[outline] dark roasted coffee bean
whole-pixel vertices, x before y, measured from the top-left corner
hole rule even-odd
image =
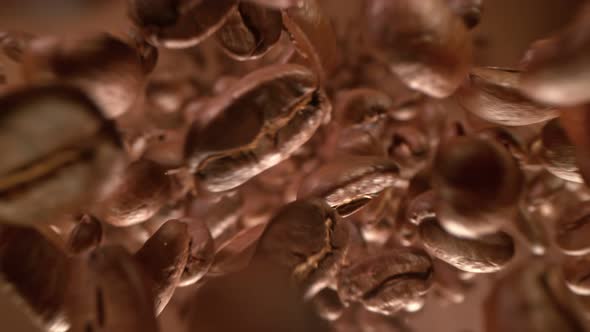
[[[466,26],[471,29],[477,26],[480,22],[484,5],[482,0],[447,0],[451,10],[461,17]]]
[[[69,251],[76,254],[84,253],[94,249],[99,246],[102,241],[103,233],[102,225],[98,219],[91,215],[86,214],[81,216],[78,222],[69,235],[68,246]]]
[[[555,119],[548,122],[543,128],[541,136],[541,144],[539,156],[547,170],[556,176],[566,180],[580,183],[583,182],[576,160],[576,150],[574,145],[563,128],[558,120]]]
[[[590,231],[590,203],[586,201],[576,204],[565,210],[557,227],[556,234],[556,243],[561,250],[566,254],[579,256],[589,254],[590,252],[590,233],[586,234]]]
[[[257,5],[246,3],[241,3],[235,8],[234,8],[224,24],[216,34],[217,39],[230,56],[239,60],[250,60],[262,57],[278,42],[282,32],[282,19],[281,12],[277,10],[265,8]]]
[[[80,88],[100,107],[102,112],[110,118],[117,117],[128,111],[138,98],[144,83],[145,71],[142,61],[136,50],[130,45],[112,36],[104,34],[81,38],[60,39],[51,37],[39,38],[31,42],[24,55],[24,72],[28,80],[35,82],[57,81],[72,84]]]
[[[367,258],[341,271],[338,278],[338,292],[343,301],[348,302],[357,301],[362,303],[368,310],[391,316],[427,292],[431,283],[432,263],[429,257],[423,252],[409,249],[398,249],[384,252],[372,257]]]
[[[296,281],[312,292],[317,288],[322,286],[326,278],[334,274],[336,268],[342,260],[348,244],[348,229],[340,218],[327,204],[320,200],[301,200],[288,204],[279,211],[268,224],[259,241],[255,257],[263,257],[288,270]]]
[[[317,169],[304,179],[297,195],[299,199],[311,197],[321,197],[342,216],[349,216],[367,204],[383,191],[393,186],[399,179],[399,167],[393,162],[384,158],[361,157],[349,156],[335,159]]]
[[[367,15],[367,20],[370,38],[377,48],[383,47],[381,56],[389,65],[392,70],[411,88],[438,98],[449,96],[458,88],[468,73],[472,49],[470,36],[461,18],[454,14],[444,0],[413,1],[409,0],[398,1],[380,0],[372,0],[368,2]]]
[[[48,331],[55,332],[62,332],[68,330],[70,322],[65,311],[65,298],[66,290],[70,286],[71,266],[65,252],[35,229],[19,226],[1,225],[0,230],[0,278],[3,284],[2,291],[8,290],[12,300],[19,302],[31,316],[34,321]]]
[[[576,147],[576,163],[586,183],[590,183],[590,154],[587,149],[590,144],[590,136],[587,129],[590,122],[590,114],[588,111],[588,105],[584,106],[566,109],[561,112],[560,123],[566,132],[569,139]]]
[[[185,153],[190,171],[194,173],[198,186],[207,190],[217,192],[235,188],[255,176],[284,160],[311,138],[324,119],[329,115],[331,107],[324,93],[318,89],[314,74],[307,69],[297,65],[277,65],[258,70],[244,77],[210,104],[208,113],[213,115],[203,123],[195,122],[188,134]]]
[[[586,296],[590,295],[590,256],[584,256],[582,257],[565,257],[562,266],[562,271],[566,284],[571,291],[579,295]]]
[[[394,106],[392,98],[385,93],[378,90],[366,88],[358,88],[341,92],[337,95],[334,110],[334,116],[337,122],[344,128],[351,127],[365,127],[379,121],[383,121],[387,118],[388,114]]]
[[[546,121],[559,115],[557,109],[539,104],[522,95],[518,86],[520,71],[516,70],[490,67],[481,67],[472,69],[468,81],[457,93],[457,100],[467,110],[488,121],[502,125],[511,126],[521,126]]]
[[[511,260],[515,253],[515,246],[511,237],[505,233],[499,233],[484,235],[478,238],[474,239],[461,238],[448,233],[439,225],[437,219],[429,219],[422,222],[419,227],[422,242],[430,254],[437,258],[446,262],[463,271],[478,273],[489,273],[496,272],[504,268]]]
[[[263,6],[279,9],[287,9],[287,8],[299,6],[302,2],[302,0],[244,0],[247,2],[254,3]]]
[[[200,1],[186,0],[129,0],[128,4],[130,17],[149,42],[157,46],[172,48],[188,48],[196,45],[215,33],[221,27],[236,4],[236,0],[204,0]]]
[[[48,220],[52,221],[57,217],[65,213],[79,214],[102,191],[102,186],[120,165],[122,153],[113,125],[102,117],[96,106],[78,90],[61,86],[46,86],[22,89],[0,97],[0,149],[3,155],[0,161],[0,220],[4,222],[26,224],[41,223]]]
[[[214,243],[213,238],[206,223],[201,220],[190,218],[180,219],[188,224],[188,232],[190,239],[188,258],[180,279],[179,286],[187,286],[195,283],[201,279],[208,271],[213,262],[214,256]]]

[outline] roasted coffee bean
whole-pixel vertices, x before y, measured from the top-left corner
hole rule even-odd
[[[579,295],[586,296],[590,295],[590,256],[584,256],[582,257],[565,257],[561,268],[566,284],[571,291]]]
[[[134,257],[122,248],[117,246],[107,246],[100,248],[86,256],[82,256],[78,258],[75,265],[76,273],[68,292],[68,315],[72,320],[71,332],[107,332],[137,332],[142,331],[155,332],[159,331],[154,311],[154,303],[149,282],[142,267],[135,261]]]
[[[103,233],[103,229],[99,220],[91,215],[85,214],[80,217],[78,222],[69,235],[68,246],[69,251],[75,254],[79,254],[87,252],[94,249],[99,246],[102,241]]]
[[[484,308],[485,318],[485,332],[516,331],[544,332],[555,331],[581,332],[586,330],[580,318],[565,304],[559,300],[567,290],[563,284],[559,287],[551,287],[550,275],[553,271],[542,263],[537,261],[524,264],[519,268],[512,271],[496,283],[485,302]]]
[[[501,125],[512,126],[521,126],[546,121],[558,116],[558,110],[552,107],[542,105],[527,98],[520,91],[518,86],[520,74],[519,70],[489,67],[479,67],[471,70],[468,82],[457,92],[457,100],[465,109],[488,121]]]
[[[398,249],[384,252],[372,257],[367,258],[341,271],[338,278],[338,292],[342,300],[346,302],[361,302],[368,310],[391,316],[427,292],[431,283],[432,263],[429,257],[423,252],[409,249]]]
[[[344,306],[340,299],[338,294],[336,290],[329,288],[324,288],[314,296],[311,300],[319,316],[326,320],[331,321],[337,320],[343,313],[344,309]]]
[[[161,226],[134,256],[142,267],[151,282],[152,293],[154,296],[155,314],[159,315],[169,302],[175,290],[179,283],[189,257],[190,241],[187,224],[176,220],[170,220]]]
[[[557,227],[556,234],[556,243],[561,250],[566,254],[579,256],[589,254],[590,252],[590,237],[586,232],[590,231],[590,203],[586,201],[572,206],[564,212]]]
[[[505,233],[501,232],[482,236],[476,239],[461,238],[448,233],[439,225],[437,219],[429,219],[422,222],[419,227],[420,236],[425,247],[431,255],[463,271],[478,273],[491,273],[496,272],[504,268],[511,260],[515,253],[515,246],[511,237]]]
[[[478,25],[481,19],[482,13],[484,6],[484,0],[447,0],[451,10],[461,17],[467,28],[472,29]]]
[[[102,186],[120,164],[122,153],[113,125],[104,119],[95,105],[78,90],[61,86],[45,86],[21,89],[0,97],[0,150],[3,154],[0,163],[0,218],[3,222],[23,224],[38,224],[55,218],[65,213],[81,213],[101,190]]]
[[[588,135],[587,127],[590,122],[590,119],[587,105],[585,106],[565,109],[561,112],[560,123],[566,132],[569,139],[576,147],[576,163],[587,185],[590,182],[590,154],[587,150],[586,147],[590,145],[590,135]]]
[[[166,170],[158,164],[148,160],[143,159],[132,163],[122,172],[116,184],[113,185],[112,191],[105,200],[101,202],[97,208],[97,215],[106,222],[116,226],[127,226],[143,222],[150,218],[167,203],[173,196],[173,191],[175,187],[172,179],[166,174]]]
[[[248,266],[254,255],[257,247],[258,241],[264,230],[266,225],[264,224],[260,224],[249,228],[242,230],[223,245],[215,252],[215,257],[208,274],[210,276],[217,276],[237,272],[244,269]]]
[[[19,31],[2,31],[0,34],[0,49],[7,57],[16,62],[21,62],[25,51],[29,44],[34,38],[34,36],[28,33]]]
[[[236,0],[204,0],[200,1],[184,0],[128,0],[128,9],[131,19],[149,42],[157,46],[169,48],[188,48],[196,45],[215,33],[222,26],[236,4]]]
[[[439,149],[433,167],[433,187],[439,199],[437,205],[437,215],[443,227],[448,231],[459,236],[473,236],[495,232],[504,223],[514,218],[517,199],[522,191],[523,175],[516,162],[506,149],[491,141],[470,137],[459,137],[444,143]]]
[[[340,92],[337,97],[334,108],[335,118],[339,125],[345,128],[352,127],[365,127],[375,123],[386,119],[390,110],[394,107],[393,99],[385,93],[378,90],[366,88],[358,88]]]
[[[513,132],[508,127],[491,127],[479,131],[474,134],[478,137],[497,143],[506,149],[518,163],[521,168],[529,167],[536,162],[531,155],[530,147],[530,143],[526,137],[524,138]]]
[[[370,0],[368,4],[367,12],[368,36],[375,46],[383,48],[381,56],[389,65],[392,70],[411,88],[437,98],[442,98],[451,95],[460,85],[468,73],[472,49],[470,36],[461,18],[454,14],[444,0],[413,1],[409,0],[398,1],[380,0]]]
[[[320,200],[301,200],[285,205],[272,219],[268,224],[259,241],[255,257],[264,257],[289,271],[297,282],[302,284],[304,288],[313,293],[315,289],[322,286],[326,278],[334,274],[334,270],[340,263],[347,249],[348,237],[348,229],[340,218],[327,204]]]
[[[532,45],[527,54],[527,58],[520,85],[523,92],[541,102],[549,104],[564,106],[572,106],[590,102],[588,91],[590,87],[590,61],[587,55],[590,44],[590,5],[586,4],[579,9],[577,16],[573,22],[557,35],[548,39],[539,41]]]
[[[550,246],[550,241],[548,232],[543,224],[543,220],[536,219],[533,214],[526,214],[521,211],[516,219],[515,217],[515,224],[516,228],[525,241],[531,252],[536,255],[544,255]]]
[[[388,133],[387,139],[390,141],[387,149],[388,155],[400,166],[402,178],[410,179],[426,165],[430,156],[429,152],[430,148],[428,138],[425,133],[418,128],[409,125],[405,125],[391,129]]]
[[[317,169],[304,179],[297,195],[298,199],[313,197],[321,197],[342,216],[348,216],[359,210],[386,189],[392,187],[399,179],[399,168],[395,163],[387,159],[366,157],[355,157],[350,156],[332,160]]]
[[[45,237],[38,231],[32,228],[8,225],[1,225],[0,230],[0,277],[3,291],[8,291],[11,298],[21,304],[34,321],[48,331],[55,332],[60,332],[68,330],[70,323],[65,311],[65,294],[68,287],[71,274],[71,266],[66,254],[62,249]]]
[[[208,271],[213,262],[214,256],[214,243],[213,238],[206,224],[201,220],[190,218],[185,219],[180,219],[188,224],[188,232],[190,239],[188,258],[180,279],[179,286],[187,286],[195,283],[201,279]]]
[[[244,3],[240,3],[232,12],[228,17],[225,23],[216,34],[217,39],[230,56],[238,60],[250,60],[262,57],[278,42],[282,32],[282,19],[281,12],[277,10],[265,8],[254,4]]]
[[[299,6],[302,2],[302,0],[244,0],[247,2],[253,3],[271,8],[282,9],[286,9],[290,7],[294,7]]]
[[[205,123],[195,122],[189,132],[185,152],[189,168],[195,175],[197,185],[205,190],[217,192],[231,189],[238,186],[288,157],[311,137],[329,113],[331,108],[324,93],[318,89],[314,74],[304,67],[296,65],[277,65],[258,70],[246,76],[211,103],[208,113],[214,115]]]
[[[541,136],[541,144],[539,156],[547,170],[556,176],[566,180],[581,183],[583,180],[576,162],[576,154],[575,147],[558,120],[555,119],[548,122],[543,128]]]
[[[112,36],[104,34],[81,38],[60,39],[51,37],[37,38],[31,42],[24,55],[24,73],[28,80],[32,82],[58,81],[75,85],[85,92],[98,105],[106,116],[114,118],[128,111],[139,96],[144,83],[145,73],[141,58],[133,47]]]
[[[435,209],[437,200],[436,193],[432,190],[428,190],[414,197],[409,204],[406,209],[406,217],[411,223],[415,225],[419,225],[425,220],[436,218],[436,209]]]

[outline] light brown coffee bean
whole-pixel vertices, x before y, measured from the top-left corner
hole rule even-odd
[[[430,259],[424,252],[408,249],[397,249],[384,252],[372,257],[367,258],[341,271],[338,277],[338,292],[343,302],[352,302],[357,301],[363,304],[368,310],[386,315],[393,315],[415,299],[421,296],[427,292],[431,284],[432,264]]]
[[[69,284],[71,273],[71,265],[65,252],[35,229],[21,226],[0,225],[0,278],[3,284],[2,291],[7,291],[12,300],[19,302],[35,322],[46,330],[53,332],[62,332],[68,330],[70,323],[66,313],[65,300],[65,294]]]
[[[186,218],[180,220],[188,224],[188,233],[190,237],[190,241],[188,257],[187,261],[179,281],[179,286],[183,287],[191,285],[198,281],[209,271],[214,259],[215,248],[213,238],[206,223],[200,220],[192,218]]]
[[[478,67],[471,70],[468,81],[458,90],[457,97],[458,102],[467,110],[486,120],[497,124],[509,126],[521,126],[546,121],[558,116],[558,109],[546,106],[533,101],[521,93],[518,86],[520,74],[519,70],[490,67]]]
[[[147,277],[151,282],[151,292],[154,296],[155,315],[159,315],[167,305],[180,281],[189,257],[190,242],[191,238],[188,232],[188,224],[175,220],[170,220],[162,225],[146,242],[134,256],[145,272]]]
[[[2,112],[0,119],[0,149],[3,155],[0,161],[0,218],[3,222],[22,224],[37,224],[52,220],[65,213],[76,214],[87,208],[89,203],[99,195],[104,184],[121,164],[122,152],[113,124],[103,118],[98,109],[89,99],[76,89],[54,85],[50,86],[26,88],[7,94],[0,98],[0,108]]]
[[[69,251],[75,254],[81,254],[93,250],[101,244],[103,235],[103,229],[99,220],[91,215],[85,214],[80,217],[78,222],[70,234],[68,240],[68,247]]]
[[[371,157],[356,157],[348,156],[335,159],[325,164],[304,178],[297,195],[298,199],[313,197],[321,197],[342,216],[348,216],[354,213],[367,204],[383,191],[393,186],[399,179],[399,168],[395,163],[387,159]]]
[[[234,8],[224,24],[216,33],[216,37],[219,42],[227,53],[233,58],[239,60],[250,60],[262,57],[278,42],[282,32],[282,17],[280,11],[259,6],[254,4],[246,3],[241,3]]]
[[[439,225],[437,219],[429,219],[422,222],[419,227],[420,236],[425,247],[431,255],[463,271],[478,273],[491,273],[496,272],[504,268],[511,260],[515,254],[515,246],[513,240],[508,234],[500,232],[495,234],[485,235],[475,239],[461,238],[448,233]]]
[[[201,1],[185,0],[128,0],[128,11],[131,19],[149,42],[159,47],[174,48],[186,48],[195,46],[215,33],[223,24],[236,4],[236,0],[205,0]]]
[[[470,36],[461,18],[454,14],[444,0],[413,1],[409,0],[400,1],[378,0],[368,1],[367,18],[370,39],[376,47],[383,47],[381,56],[389,65],[391,70],[397,74],[405,84],[411,88],[437,98],[441,98],[451,95],[460,85],[468,73],[472,49]]]
[[[576,160],[576,152],[575,147],[558,120],[555,119],[548,122],[543,128],[541,136],[541,144],[539,156],[546,169],[553,174],[565,180],[581,183],[583,181]]]
[[[335,270],[342,260],[347,248],[348,240],[348,229],[335,212],[327,204],[320,200],[301,200],[285,205],[272,219],[268,224],[259,241],[255,256],[266,258],[275,264],[288,270],[296,281],[302,284],[305,289],[313,293],[317,287],[321,287],[326,278],[334,274]]]
[[[213,114],[212,118],[194,123],[188,135],[185,153],[190,171],[194,173],[198,186],[206,190],[215,192],[233,189],[255,176],[284,160],[311,138],[321,123],[330,113],[331,107],[324,93],[318,89],[314,74],[307,69],[297,65],[276,65],[258,70],[246,76],[211,103],[208,113]]]

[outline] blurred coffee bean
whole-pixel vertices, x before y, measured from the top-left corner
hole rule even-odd
[[[22,61],[24,52],[35,37],[27,32],[17,31],[2,31],[0,34],[0,50],[10,59],[18,63]]]
[[[68,330],[70,322],[65,311],[65,292],[70,285],[71,265],[65,252],[35,229],[21,226],[3,225],[0,228],[0,277],[4,296],[8,295],[13,301],[18,302],[38,325],[51,332],[62,332]]]
[[[423,295],[429,288],[431,283],[432,265],[430,258],[424,252],[408,249],[398,249],[383,252],[375,256],[369,257],[341,271],[338,278],[338,292],[343,302],[361,302],[368,310],[386,315],[393,315],[411,302]]]
[[[406,179],[410,179],[424,167],[425,167],[430,158],[430,148],[428,138],[422,130],[411,125],[402,125],[388,130],[386,139],[389,140],[387,149],[389,157],[393,159],[400,167],[402,177]]]
[[[590,102],[590,96],[587,91],[590,87],[590,61],[587,55],[590,44],[590,5],[586,4],[579,8],[577,15],[572,23],[556,35],[544,40],[539,41],[533,44],[526,55],[525,69],[521,79],[520,85],[523,92],[541,102],[561,106],[572,106]]]
[[[287,9],[285,8],[300,6],[302,2],[302,0],[244,0],[247,2],[253,3],[271,8],[282,9]]]
[[[425,247],[431,255],[463,271],[478,273],[491,273],[496,272],[504,268],[511,260],[515,253],[515,246],[511,237],[505,233],[501,232],[482,236],[475,239],[465,238],[461,238],[448,233],[439,225],[437,219],[429,219],[422,222],[419,227],[420,232],[420,236]]]
[[[159,165],[151,161],[142,159],[138,161],[131,163],[122,173],[106,199],[98,204],[97,213],[101,220],[116,226],[128,226],[146,221],[162,208],[166,203],[173,198],[174,185],[171,178],[166,174],[166,170]]]
[[[237,187],[256,175],[286,159],[295,151],[310,139],[322,122],[330,112],[331,107],[324,93],[318,89],[314,74],[304,67],[296,65],[276,65],[258,70],[244,77],[210,104],[208,113],[213,115],[203,123],[195,122],[188,134],[185,153],[190,171],[195,174],[197,185],[209,191],[215,192],[228,190]]]
[[[590,253],[590,237],[586,232],[590,232],[590,202],[586,201],[574,205],[565,210],[557,226],[556,235],[556,244],[563,252],[569,255],[581,256]]]
[[[159,47],[174,48],[188,48],[198,44],[212,35],[221,28],[231,11],[236,5],[236,0],[202,0],[198,1],[188,0],[128,0],[128,11],[131,19],[149,42]]]
[[[489,140],[498,144],[504,147],[518,163],[521,168],[529,167],[532,165],[536,165],[536,162],[531,154],[530,148],[527,143],[529,143],[526,139],[513,132],[508,128],[499,126],[497,127],[492,127],[477,131],[476,136],[480,138]]]
[[[91,215],[85,214],[80,217],[78,222],[69,235],[68,242],[68,247],[69,251],[75,254],[82,254],[94,249],[100,245],[103,235],[102,225],[98,219]]]
[[[569,289],[576,294],[586,296],[590,295],[590,256],[583,256],[581,257],[565,257],[561,267],[564,278]]]
[[[454,14],[444,0],[434,0],[418,1],[406,0],[400,1],[378,0],[370,0],[368,4],[367,12],[368,36],[376,47],[381,47],[383,61],[387,62],[392,70],[411,88],[437,98],[442,98],[451,95],[460,85],[468,73],[472,49],[470,36],[461,18]]]
[[[561,125],[566,132],[568,137],[576,147],[576,163],[587,185],[590,181],[590,154],[586,149],[590,144],[590,137],[587,130],[590,119],[587,104],[586,106],[576,107],[564,109],[561,113],[560,120]]]
[[[224,275],[237,272],[244,269],[248,266],[254,255],[257,247],[258,241],[264,230],[266,225],[264,224],[261,224],[242,230],[223,245],[215,252],[214,259],[208,274],[210,276],[215,276]]]
[[[433,190],[429,190],[415,196],[410,202],[406,209],[405,217],[413,224],[416,225],[420,225],[424,221],[432,218],[436,218],[436,212],[435,208],[437,199],[435,192]]]
[[[206,223],[201,220],[193,218],[189,218],[185,219],[180,219],[188,224],[188,234],[190,238],[188,257],[178,285],[182,287],[191,285],[200,280],[209,270],[214,258],[214,243],[213,238]]]
[[[569,138],[558,120],[555,119],[548,122],[543,128],[541,139],[541,144],[539,156],[547,170],[553,174],[565,180],[581,183],[583,180],[576,162],[576,154],[575,147]]]
[[[456,304],[464,302],[470,286],[468,281],[462,280],[461,275],[462,271],[456,268],[455,267],[437,259],[433,259],[433,282],[432,293],[440,300],[442,305],[451,304]]]
[[[0,220],[11,223],[30,224],[53,220],[64,213],[76,214],[87,208],[89,203],[100,193],[104,184],[121,164],[122,152],[113,125],[102,117],[97,107],[85,96],[77,90],[61,86],[46,86],[21,89],[0,97],[0,108],[2,112],[0,119],[0,150],[3,154],[0,163]]]
[[[518,86],[520,74],[519,70],[488,67],[479,67],[471,70],[468,81],[458,90],[457,100],[467,110],[486,120],[497,124],[509,126],[519,126],[542,122],[558,116],[557,109],[537,103],[522,95]]]
[[[236,233],[240,231],[241,227],[240,219],[243,213],[246,196],[239,192],[224,192],[221,196],[207,197],[197,197],[191,201],[188,216],[195,221],[199,220],[205,224],[210,233],[216,247],[232,238]]]
[[[190,243],[191,239],[188,232],[188,224],[175,220],[170,220],[161,226],[134,256],[145,272],[146,276],[151,282],[151,287],[154,298],[155,314],[159,315],[167,305],[179,283],[189,257]]]
[[[392,98],[383,92],[375,89],[363,88],[358,88],[340,92],[336,97],[334,109],[334,116],[336,120],[344,128],[357,126],[364,127],[373,123],[386,119],[389,111],[394,107]]]
[[[445,142],[439,149],[433,167],[433,186],[439,199],[437,205],[437,214],[442,226],[448,231],[459,236],[473,236],[495,232],[503,224],[515,217],[517,199],[522,191],[523,175],[516,162],[506,149],[491,141],[472,137],[458,137]]]
[[[234,8],[224,24],[216,33],[216,38],[231,57],[238,60],[250,60],[262,57],[278,42],[282,32],[282,17],[280,11],[259,6],[254,4],[246,3],[241,3]]]
[[[312,293],[325,282],[326,278],[334,274],[335,270],[342,260],[348,244],[348,229],[338,215],[324,202],[316,199],[296,201],[286,205],[270,221],[260,238],[256,252],[255,257],[265,257],[278,266],[287,269],[292,275],[296,282],[301,283],[304,288]]]
[[[46,37],[34,39],[26,49],[24,56],[24,72],[27,79],[32,82],[42,82],[53,81],[66,82],[78,87],[91,97],[105,115],[110,118],[115,118],[128,111],[139,96],[145,80],[145,70],[140,56],[134,48],[126,43],[112,36],[105,34],[101,34],[79,38],[66,38]]]
[[[319,316],[326,320],[331,321],[337,320],[342,314],[344,310],[344,306],[340,300],[339,296],[336,290],[326,287],[316,294],[311,300]]]
[[[497,282],[490,292],[484,304],[485,322],[485,332],[516,331],[544,332],[556,331],[573,331],[579,332],[587,331],[580,319],[565,304],[558,300],[563,292],[567,290],[563,284],[558,288],[551,287],[549,279],[550,269],[539,261],[525,263],[519,268],[512,271]]]
[[[335,159],[325,164],[304,178],[297,195],[298,199],[313,197],[321,197],[342,216],[349,216],[367,204],[384,190],[394,185],[399,180],[399,168],[395,163],[387,159],[366,157],[355,157],[349,156]]]
[[[481,19],[483,9],[484,9],[484,0],[447,0],[451,10],[461,17],[467,28],[472,29],[476,27],[479,23]]]
[[[154,311],[154,303],[149,282],[142,268],[132,255],[125,251],[122,247],[114,246],[107,246],[98,249],[90,254],[77,259],[75,267],[76,273],[68,293],[68,314],[72,319],[72,332],[86,332],[90,331],[103,332],[109,331],[116,332],[137,332],[141,331],[158,332],[159,328]]]

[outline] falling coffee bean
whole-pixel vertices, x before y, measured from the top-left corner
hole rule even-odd
[[[583,180],[576,162],[576,153],[574,144],[570,140],[565,131],[558,120],[555,119],[548,122],[543,128],[541,136],[541,147],[539,153],[541,159],[546,169],[553,174],[565,180],[581,183]]]
[[[180,220],[188,224],[188,232],[190,239],[188,257],[184,269],[180,278],[179,287],[188,286],[193,284],[200,280],[209,270],[213,262],[215,253],[214,242],[213,238],[206,224],[201,220],[190,218],[185,218]]]
[[[562,265],[562,271],[566,284],[571,291],[579,295],[586,296],[590,295],[590,256],[584,256],[582,257],[566,257]]]
[[[557,226],[556,235],[556,244],[565,254],[578,256],[585,255],[590,253],[590,241],[589,234],[585,233],[590,231],[590,202],[587,201],[576,204],[565,210]]]
[[[69,251],[75,254],[81,254],[95,249],[101,243],[103,235],[103,229],[99,220],[91,215],[86,214],[81,216],[78,222],[69,235],[68,244]]]

